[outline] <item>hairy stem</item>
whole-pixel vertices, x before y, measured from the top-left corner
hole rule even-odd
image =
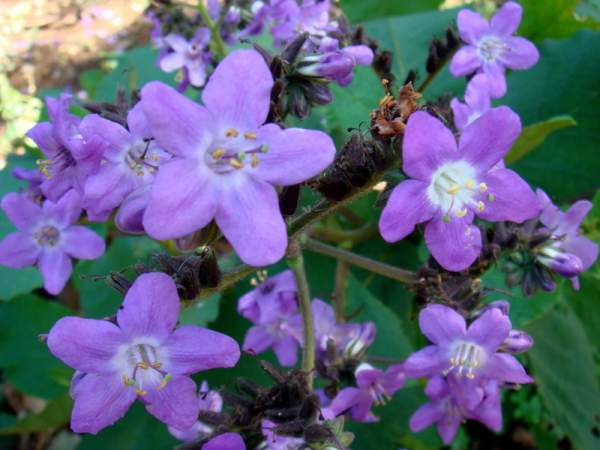
[[[325,255],[354,266],[362,268],[375,273],[404,283],[411,284],[417,282],[417,276],[414,272],[399,268],[365,257],[356,254],[346,250],[326,244],[322,242],[310,238],[304,243],[305,248],[311,251]]]
[[[204,0],[199,0],[197,7],[205,23],[209,29],[211,33],[211,39],[214,45],[217,56],[221,59],[225,58],[226,54],[227,54],[225,44],[221,37],[217,24],[212,20],[208,12],[207,6],[204,4]]]
[[[307,375],[308,388],[312,391],[313,373],[315,362],[315,343],[314,322],[311,305],[311,299],[305,269],[302,250],[297,240],[292,240],[288,246],[286,258],[289,266],[293,272],[297,283],[299,306],[303,321],[303,354],[302,367]]]

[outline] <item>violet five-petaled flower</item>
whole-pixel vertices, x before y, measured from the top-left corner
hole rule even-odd
[[[286,322],[297,313],[298,308],[297,299],[297,287],[292,270],[288,270],[267,279],[260,283],[257,287],[240,298],[238,304],[238,310],[241,315],[255,324],[247,331],[243,345],[243,350],[260,353],[272,347],[281,365],[286,366],[292,366],[296,365],[298,344],[295,338],[291,336],[286,328]]]
[[[402,364],[391,365],[384,372],[366,363],[362,363],[356,368],[355,375],[357,387],[349,387],[341,390],[326,408],[322,409],[325,419],[332,419],[340,414],[349,413],[353,420],[360,422],[374,422],[379,419],[371,411],[372,406],[384,404],[404,385],[405,377]]]
[[[149,83],[142,90],[142,102],[146,116],[159,146],[175,156],[162,165],[152,186],[150,202],[144,214],[143,223],[147,233],[158,240],[183,237],[206,226],[214,219],[224,235],[244,262],[255,267],[274,263],[283,256],[287,243],[287,230],[279,208],[276,186],[294,185],[317,175],[333,161],[335,147],[330,137],[324,132],[294,128],[282,129],[274,123],[264,124],[268,114],[273,78],[262,56],[254,50],[237,50],[226,57],[214,71],[202,93],[203,107],[160,82]]]
[[[521,177],[511,170],[498,166],[522,129],[519,118],[510,108],[502,106],[487,112],[463,130],[458,145],[452,132],[437,119],[425,112],[416,112],[411,115],[406,127],[403,143],[403,171],[410,178],[395,187],[382,213],[379,224],[380,233],[387,242],[396,242],[412,232],[417,224],[425,222],[425,241],[434,258],[449,271],[461,271],[470,266],[480,254],[482,243],[480,229],[472,224],[475,215],[485,220],[522,222],[537,215],[539,207],[535,194]]]
[[[0,241],[0,264],[15,268],[20,268],[31,265],[37,265],[44,279],[44,288],[50,293],[56,295],[62,291],[72,271],[71,258],[86,259],[96,259],[104,253],[105,247],[104,240],[90,229],[76,224],[82,212],[79,194],[72,188],[56,202],[46,200],[41,205],[33,201],[27,194],[9,193],[2,199],[1,206],[10,220],[16,226],[17,231],[9,234]]]
[[[160,68],[166,72],[170,72],[181,69],[185,69],[187,77],[192,85],[196,87],[202,87],[206,80],[206,66],[211,60],[211,54],[207,47],[210,40],[210,30],[207,28],[199,28],[193,37],[188,41],[183,36],[173,33],[169,34],[163,38],[164,42],[172,51],[163,56],[159,62]]]
[[[581,235],[580,230],[581,223],[592,207],[592,203],[586,200],[580,200],[576,202],[565,212],[561,211],[551,200],[544,191],[538,188],[537,193],[542,210],[539,219],[543,226],[543,230],[550,234],[550,238],[540,245],[537,249],[537,260],[564,277],[571,279],[574,288],[579,290],[579,282],[578,275],[592,266],[598,255],[598,245],[586,237]]]
[[[228,336],[205,328],[187,325],[175,329],[180,307],[176,286],[171,278],[161,273],[147,273],[139,276],[128,291],[116,317],[116,324],[110,321],[68,317],[60,319],[49,332],[47,342],[50,351],[66,364],[77,370],[71,391],[74,398],[71,427],[76,432],[96,433],[121,418],[137,398],[145,404],[147,411],[160,420],[179,430],[187,430],[196,422],[200,406],[196,393],[196,386],[190,375],[207,369],[233,367],[241,356],[238,344]]]
[[[453,112],[454,124],[458,130],[462,130],[467,126],[477,119],[491,108],[491,103],[489,82],[486,76],[482,74],[476,74],[469,82],[466,88],[464,103],[455,98],[451,99],[451,107]]]
[[[274,21],[274,25],[270,30],[275,40],[275,43],[280,45],[286,42],[289,42],[302,33],[308,33],[310,38],[308,43],[315,43],[318,47],[318,41],[322,38],[326,36],[328,32],[335,31],[339,29],[337,22],[330,17],[331,4],[330,0],[302,0],[300,4],[295,0],[271,0],[270,5],[270,16]]]
[[[467,44],[457,51],[452,60],[450,66],[451,73],[455,76],[468,75],[476,71],[485,74],[490,81],[490,91],[494,99],[503,96],[506,92],[505,68],[527,70],[537,63],[539,54],[535,46],[525,38],[512,36],[517,29],[521,21],[522,7],[514,2],[506,2],[496,13],[488,23],[480,14],[466,9],[459,12],[457,22],[460,36]]]
[[[489,308],[467,327],[464,318],[454,310],[446,306],[435,304],[424,308],[419,315],[419,324],[422,332],[432,343],[428,346],[411,355],[404,363],[404,370],[407,377],[413,378],[446,376],[457,402],[468,410],[474,410],[484,398],[484,385],[490,380],[495,380],[500,383],[512,383],[521,384],[530,383],[534,380],[527,375],[524,369],[515,357],[498,351],[509,336],[511,329],[511,321],[499,308]]]

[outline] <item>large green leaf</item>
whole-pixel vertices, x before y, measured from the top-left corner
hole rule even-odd
[[[31,295],[14,298],[11,302],[0,304],[0,366],[9,382],[25,393],[45,398],[53,398],[64,391],[70,380],[71,371],[50,353],[46,346],[38,340],[38,335],[47,333],[58,319],[70,313],[68,309],[59,304]]]
[[[342,0],[341,5],[344,12],[350,21],[354,23],[362,23],[366,21],[384,17],[397,16],[428,10],[436,9],[442,2],[442,0],[430,0],[410,1],[388,0],[371,1],[359,0]]]
[[[535,341],[534,347],[527,353],[530,359],[532,373],[536,380],[538,390],[552,418],[580,450],[592,450],[600,447],[600,439],[594,431],[598,426],[597,419],[600,413],[600,391],[590,344],[579,320],[568,306],[555,309],[526,327],[526,331],[531,334]]]

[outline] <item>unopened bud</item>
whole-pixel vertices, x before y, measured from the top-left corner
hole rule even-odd
[[[534,343],[534,341],[532,337],[523,331],[519,330],[511,330],[507,339],[502,343],[501,350],[508,353],[515,354],[523,353],[532,347]]]

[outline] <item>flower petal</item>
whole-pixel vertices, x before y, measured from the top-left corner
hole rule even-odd
[[[297,361],[297,348],[298,346],[296,340],[290,336],[286,336],[281,339],[277,341],[273,344],[273,350],[277,357],[280,364],[285,367],[291,367],[295,365]]]
[[[465,128],[462,133],[459,145],[459,151],[466,159],[482,173],[484,173],[500,161],[509,150],[521,131],[521,123],[518,115],[507,107],[503,106],[491,109]]]
[[[35,264],[41,252],[41,248],[36,243],[31,234],[22,232],[15,232],[7,235],[0,241],[0,264],[16,269]]]
[[[156,239],[170,239],[186,236],[206,226],[214,218],[219,199],[219,195],[213,173],[199,162],[194,160],[176,158],[162,166],[158,172],[152,186],[149,203],[144,213],[143,224],[146,231],[150,236]]]
[[[60,198],[56,203],[48,200],[44,202],[42,209],[45,217],[53,219],[56,223],[65,227],[78,221],[82,211],[81,202],[81,197],[75,189],[71,189],[63,195]]]
[[[72,263],[70,257],[61,250],[57,249],[47,250],[42,252],[39,258],[38,265],[44,281],[44,287],[47,292],[53,295],[57,295],[62,291],[72,272]]]
[[[161,148],[175,155],[182,156],[188,155],[195,156],[203,152],[212,139],[207,127],[214,120],[209,112],[204,108],[165,84],[160,82],[150,82],[144,86],[141,92],[143,109],[154,137]]]
[[[160,69],[166,72],[171,72],[177,70],[181,68],[185,65],[185,54],[177,52],[173,52],[167,54],[161,58],[159,63]]]
[[[476,260],[480,253],[482,245],[480,229],[472,224],[472,215],[468,215],[462,218],[452,217],[450,223],[446,223],[440,218],[434,219],[427,224],[425,230],[425,240],[428,248],[435,259],[446,269],[450,271],[460,271],[466,269]]]
[[[509,335],[511,328],[511,323],[508,317],[497,308],[490,308],[470,325],[467,331],[467,337],[483,347],[490,352],[495,352]]]
[[[185,52],[188,48],[188,41],[181,35],[174,33],[169,33],[163,40],[169,47],[177,52]]]
[[[458,431],[460,424],[462,420],[462,416],[458,414],[454,414],[446,417],[445,420],[441,420],[437,422],[437,429],[440,436],[444,444],[448,445],[452,442]]]
[[[42,210],[38,204],[37,204],[26,195],[12,192],[3,197],[1,203],[1,207],[10,220],[18,229],[25,230],[34,226],[38,223],[42,216]]]
[[[504,353],[494,353],[490,358],[482,369],[485,370],[485,374],[491,379],[495,379],[501,382],[505,382],[521,384],[526,384],[531,383],[534,381],[525,371],[522,365],[514,356]]]
[[[202,94],[202,100],[213,116],[219,120],[225,128],[246,128],[239,131],[252,131],[264,123],[267,117],[270,105],[270,96],[273,83],[273,78],[263,58],[257,51],[241,49],[230,53],[217,67],[211,76]]]
[[[175,374],[190,374],[214,368],[226,368],[235,366],[239,360],[240,354],[239,346],[235,340],[224,334],[204,328],[189,325],[180,327],[171,334],[164,344],[164,348],[168,355],[168,371]]]
[[[243,347],[243,351],[250,351],[256,354],[262,353],[274,344],[274,337],[267,331],[265,327],[259,326],[254,326],[247,330],[244,340]]]
[[[569,237],[563,244],[563,249],[577,256],[582,261],[582,268],[584,271],[590,268],[596,260],[598,256],[598,244],[583,236],[576,236],[574,237]]]
[[[489,31],[489,24],[479,13],[466,9],[462,9],[458,14],[457,19],[457,23],[460,35],[463,41],[472,44],[476,44],[483,35]]]
[[[49,122],[39,122],[25,134],[34,141],[47,158],[52,159],[58,153],[62,146],[61,142],[58,142],[54,134],[54,126]]]
[[[419,432],[443,419],[444,413],[439,403],[435,402],[424,403],[410,418],[409,425],[412,432]]]
[[[450,366],[449,358],[444,349],[434,345],[430,345],[410,355],[404,364],[404,370],[407,377],[413,378],[430,377],[439,374]]]
[[[586,200],[577,201],[562,215],[559,226],[560,229],[559,233],[577,233],[582,222],[593,206],[591,202]]]
[[[112,121],[103,118],[96,114],[89,114],[83,118],[79,128],[85,140],[89,140],[94,136],[100,136],[109,146],[108,154],[113,154],[117,153],[131,141],[131,135],[124,127]]]
[[[196,394],[196,386],[193,380],[186,376],[175,376],[161,389],[149,389],[147,394],[143,398],[147,411],[161,421],[179,430],[184,430],[188,429],[194,425],[198,418],[199,410],[199,405],[198,398]]]
[[[470,74],[479,69],[482,63],[481,62],[477,48],[472,45],[467,45],[462,47],[456,52],[451,61],[449,71],[456,77],[462,76]]]
[[[493,62],[490,62],[483,64],[482,71],[487,77],[489,81],[490,91],[490,95],[494,98],[499,98],[505,95],[507,89],[505,75],[505,71],[504,66],[497,61]]]
[[[451,343],[454,340],[463,338],[466,334],[466,323],[464,317],[451,308],[443,305],[436,304],[425,307],[419,314],[419,325],[422,332],[431,342],[439,346]]]
[[[509,1],[502,6],[494,15],[491,19],[490,23],[490,27],[494,32],[503,36],[510,36],[516,31],[521,21],[522,13],[522,7],[515,2]]]
[[[144,213],[150,200],[151,194],[151,184],[139,188],[128,195],[121,205],[115,217],[115,223],[119,229],[128,233],[144,233],[143,221]]]
[[[139,276],[128,290],[123,303],[117,313],[117,322],[120,328],[130,337],[154,337],[162,341],[170,335],[176,324],[179,313],[179,298],[174,281],[164,273],[146,273]]]
[[[331,138],[326,134],[320,131],[295,128],[290,128],[283,130],[272,124],[259,128],[259,138],[265,128],[269,130],[261,141],[268,146],[268,152],[258,155],[259,161],[258,165],[254,170],[249,168],[249,173],[257,176],[263,180],[275,185],[282,186],[298,184],[320,173],[333,161],[335,154],[335,146]]]
[[[135,187],[131,176],[122,170],[122,168],[112,163],[107,163],[100,167],[99,171],[87,178],[84,189],[84,206],[86,210],[95,214],[99,215],[105,212],[109,212],[120,205],[125,198]]]
[[[115,374],[100,375],[96,374],[85,374],[77,383],[76,395],[71,417],[71,429],[76,433],[88,433],[95,434],[102,429],[113,424],[118,420],[123,417],[136,397],[134,389],[126,387],[119,376]]]
[[[90,229],[83,226],[75,225],[68,228],[64,233],[64,251],[74,258],[83,259],[95,259],[100,257],[105,251],[105,242],[100,236]]]
[[[532,67],[539,61],[539,52],[533,43],[526,39],[521,37],[511,37],[506,39],[506,43],[508,47],[499,57],[500,61],[506,66],[511,69],[515,69],[524,70]]]
[[[427,184],[421,181],[408,179],[402,182],[394,188],[381,215],[379,222],[379,230],[383,238],[388,242],[395,242],[400,240],[412,233],[416,225],[432,218],[435,212],[435,210],[427,197]]]
[[[509,221],[521,223],[538,215],[540,210],[539,203],[535,194],[526,182],[517,174],[511,170],[507,169],[497,169],[489,172],[480,180],[487,184],[488,188],[483,198],[485,209],[477,212],[477,215],[484,220],[493,221]],[[493,198],[492,202],[489,198]]]
[[[468,125],[471,113],[471,109],[469,106],[455,98],[453,98],[450,103],[451,108],[453,113],[454,122],[458,130],[462,130],[464,128]]]
[[[130,110],[127,116],[127,122],[130,133],[135,137],[140,138],[152,138],[152,132],[145,114],[143,106],[141,100]]]
[[[477,112],[482,113],[490,109],[491,103],[489,88],[489,82],[485,74],[476,74],[467,85],[465,96],[466,103]]]
[[[126,342],[125,335],[116,325],[109,321],[103,320],[86,319],[77,317],[63,317],[53,326],[48,335],[47,344],[52,354],[69,366],[86,373],[115,373],[115,368],[111,362],[112,358],[117,354],[118,348]]]
[[[232,432],[228,432],[219,435],[213,438],[202,446],[201,450],[246,450],[245,444],[241,436],[237,433]]]
[[[216,215],[216,222],[226,238],[236,251],[241,259],[247,264],[258,267],[274,263],[283,257],[287,243],[287,230],[279,209],[278,197],[274,188],[265,182],[251,178],[244,174],[238,172],[228,176],[228,180],[221,185],[222,193]]]
[[[456,141],[452,133],[442,122],[426,112],[419,111],[412,114],[408,121],[403,141],[403,170],[409,176],[424,181],[429,181],[432,173],[444,162],[455,160],[459,157],[457,150]]]

